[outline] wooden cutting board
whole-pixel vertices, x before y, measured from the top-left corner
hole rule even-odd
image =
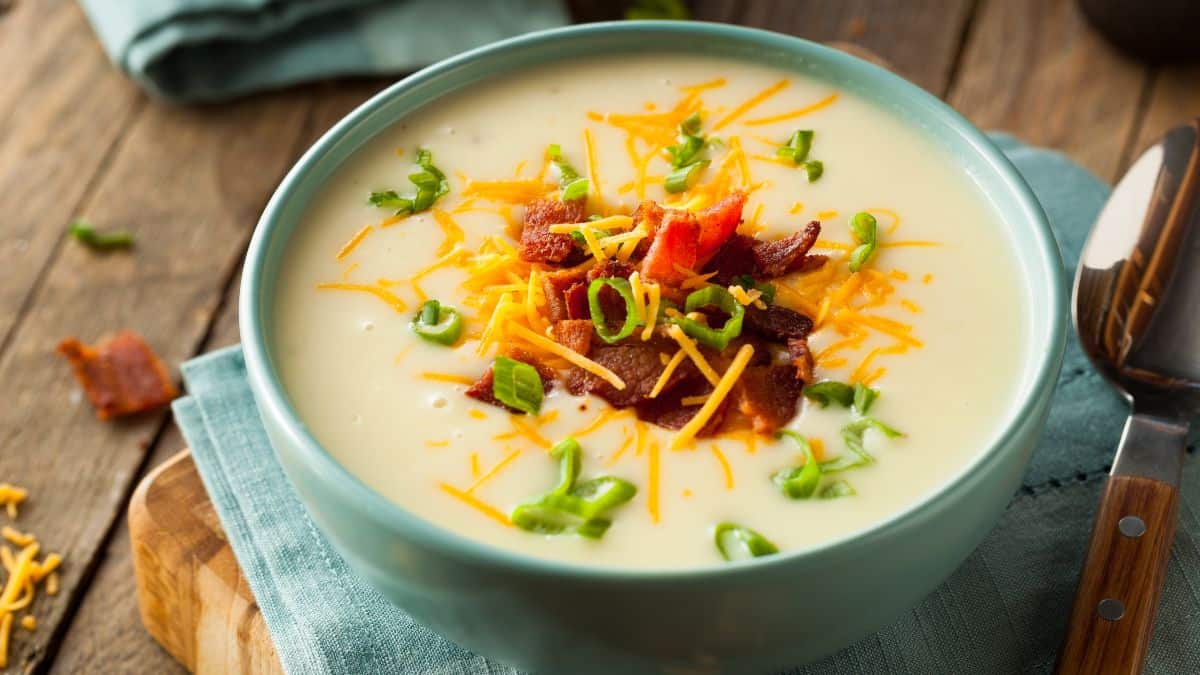
[[[152,636],[190,671],[197,674],[283,673],[262,615],[227,541],[189,451],[182,451],[146,476],[133,494],[128,513],[140,611],[143,624]]]

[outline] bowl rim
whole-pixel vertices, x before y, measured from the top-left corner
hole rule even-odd
[[[945,102],[895,73],[842,51],[790,35],[749,27],[694,21],[613,21],[567,26],[534,32],[485,45],[443,60],[393,83],[354,109],[320,137],[293,165],[273,194],[255,228],[247,252],[239,294],[239,324],[247,376],[263,418],[272,418],[308,468],[344,499],[354,500],[355,508],[370,513],[396,535],[463,560],[546,577],[598,581],[694,581],[698,579],[762,572],[833,552],[856,548],[931,513],[947,495],[963,488],[978,471],[999,458],[1024,426],[1023,422],[1036,412],[1044,391],[1053,390],[1066,341],[1066,281],[1060,253],[1046,216],[1029,185],[989,138]],[[1030,289],[1048,294],[1047,315],[1044,331],[1031,327],[1027,359],[1037,359],[1036,371],[1024,396],[1008,406],[1006,423],[970,462],[907,507],[875,523],[815,545],[760,558],[676,568],[613,567],[533,556],[479,541],[437,525],[384,497],[348,470],[315,439],[294,410],[272,365],[262,328],[267,319],[261,291],[273,233],[280,225],[284,206],[311,166],[359,123],[406,90],[455,70],[477,65],[491,57],[573,37],[633,34],[674,34],[713,40],[732,38],[764,48],[782,50],[829,63],[856,81],[874,81],[895,91],[887,98],[905,97],[924,112],[980,158],[1008,190],[1002,202],[1012,198],[1014,211],[1028,220],[1037,254],[1035,260],[1018,262],[1022,275],[1035,280]],[[1049,288],[1037,287],[1045,279]]]

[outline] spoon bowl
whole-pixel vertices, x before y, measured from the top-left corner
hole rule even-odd
[[[1096,518],[1065,641],[1057,666],[1057,673],[1141,673],[1176,525],[1180,476],[1190,421],[1200,410],[1200,266],[1193,264],[1200,259],[1200,119],[1173,129],[1134,163],[1103,208],[1083,250],[1074,288],[1074,318],[1081,345],[1095,367],[1130,401],[1133,410],[1126,424]]]

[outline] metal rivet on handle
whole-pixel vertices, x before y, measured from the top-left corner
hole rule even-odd
[[[1106,620],[1115,622],[1119,620],[1124,616],[1125,608],[1123,604],[1118,600],[1111,598],[1105,598],[1099,602],[1097,609],[1099,616]]]
[[[1139,516],[1130,515],[1122,518],[1118,523],[1118,529],[1121,534],[1130,538],[1136,538],[1142,536],[1146,531],[1146,526],[1143,520]]]

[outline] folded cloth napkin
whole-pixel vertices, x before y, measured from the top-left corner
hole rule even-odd
[[[878,633],[821,662],[797,668],[794,673],[902,674],[1048,673],[1063,632],[1095,507],[1126,411],[1124,405],[1088,366],[1076,342],[1071,343],[1047,428],[1021,486],[998,526],[953,576],[915,608]],[[261,608],[285,669],[290,673],[514,673],[510,669],[471,654],[422,627],[355,576],[314,527],[294,495],[269,446],[247,384],[240,348],[234,347],[189,361],[182,369],[190,394],[173,407],[231,544]],[[1200,610],[1200,468],[1190,460],[1185,464],[1181,517],[1146,673],[1200,673],[1200,644],[1195,636]],[[993,137],[1033,187],[1049,215],[1068,266],[1073,267],[1087,231],[1108,192],[1107,187],[1059,153],[1025,147],[1007,135]]]
[[[411,70],[474,47],[523,33],[563,25],[569,20],[563,0],[506,0],[502,2],[459,0],[79,0],[111,59],[148,92],[175,101],[205,101],[225,99],[255,91],[338,75],[391,74]]]

